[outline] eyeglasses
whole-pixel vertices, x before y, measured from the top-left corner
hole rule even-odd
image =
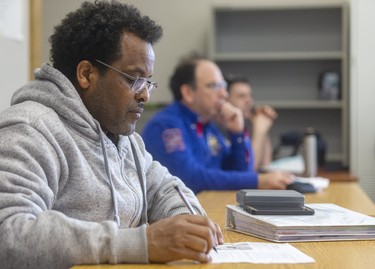
[[[206,84],[206,87],[212,90],[217,91],[218,91],[222,89],[227,89],[227,82],[223,80],[223,81],[218,82],[214,82]]]
[[[134,77],[126,73],[121,71],[116,68],[101,61],[97,59],[95,59],[95,61],[119,73],[123,76],[129,81],[130,81],[131,90],[136,93],[140,92],[146,87],[149,94],[150,95],[152,94],[157,87],[157,83],[156,82],[152,82],[142,77]]]

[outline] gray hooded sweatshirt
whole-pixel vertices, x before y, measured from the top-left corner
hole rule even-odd
[[[113,144],[102,131],[99,124],[87,110],[73,85],[62,73],[46,64],[34,73],[36,79],[18,90],[12,98],[12,106],[0,114],[0,268],[68,268],[73,265],[80,264],[115,263],[148,263],[148,256],[146,230],[147,224],[174,215],[189,212],[174,189],[177,184],[182,189],[199,212],[204,213],[193,193],[177,178],[172,176],[165,167],[152,160],[152,156],[146,151],[141,137],[135,133],[129,136],[121,136],[118,145]],[[114,216],[118,216],[117,223]],[[139,166],[138,172],[136,159]]]

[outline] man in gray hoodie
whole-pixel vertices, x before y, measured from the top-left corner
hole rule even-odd
[[[216,244],[224,243],[219,227],[207,218],[194,195],[178,178],[174,177],[146,151],[141,137],[134,132],[136,121],[140,118],[144,105],[156,87],[156,83],[148,81],[152,74],[155,59],[153,45],[162,35],[161,27],[130,5],[98,1],[83,3],[79,9],[67,15],[50,38],[52,66],[45,64],[35,72],[35,79],[17,91],[12,98],[12,106],[0,114],[0,268],[66,268],[78,264],[166,262],[181,259],[189,259],[208,263],[211,259],[209,252]],[[177,185],[200,215],[191,215],[176,191]]]

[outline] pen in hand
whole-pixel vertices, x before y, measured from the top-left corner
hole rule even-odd
[[[186,206],[189,210],[192,215],[198,215],[198,214],[194,208],[192,206],[178,186],[175,186],[175,188],[181,198]],[[217,253],[217,250],[215,246],[213,246],[213,248]]]

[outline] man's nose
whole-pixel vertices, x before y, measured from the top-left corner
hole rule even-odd
[[[148,101],[150,97],[150,93],[149,93],[147,85],[145,85],[140,91],[138,94],[138,98],[136,99],[142,99],[139,101],[147,102],[148,102]]]
[[[225,87],[221,87],[218,91],[219,96],[225,99],[229,98],[228,97],[228,93]]]

